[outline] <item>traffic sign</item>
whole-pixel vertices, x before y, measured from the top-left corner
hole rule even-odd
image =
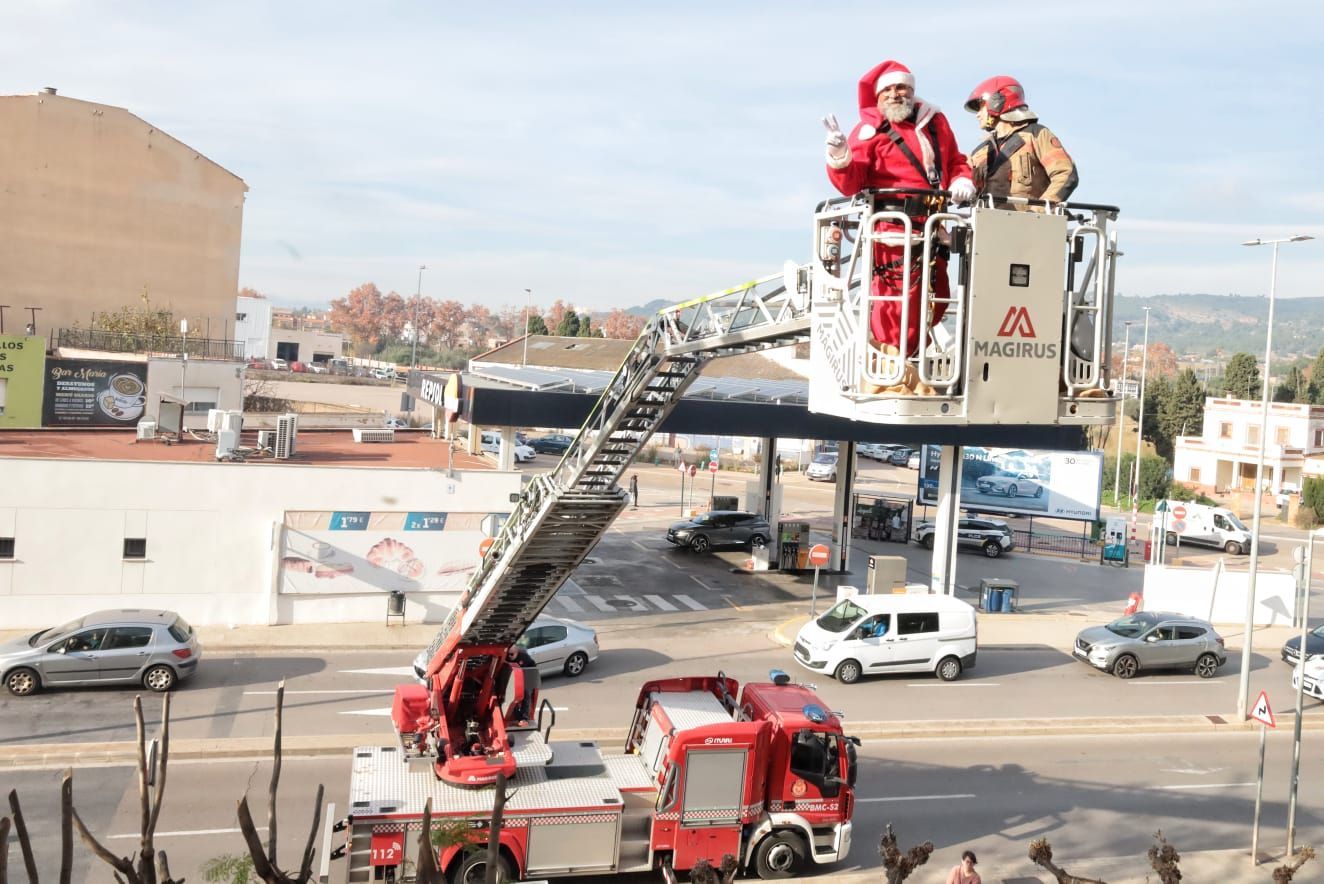
[[[1186,517],[1187,512],[1184,506],[1179,504],[1174,506],[1171,512],[1174,519],[1178,520],[1182,520]]]
[[[1262,691],[1259,696],[1250,713],[1250,718],[1259,721],[1266,726],[1276,728],[1276,724],[1266,692]]]
[[[697,465],[690,465],[688,469],[689,476],[693,477],[697,475]]]
[[[712,459],[709,464],[709,471],[714,473],[718,472],[719,468],[719,463],[716,459]]]
[[[823,544],[816,544],[810,548],[807,557],[807,561],[810,566],[817,568],[823,567],[828,564],[830,552],[829,547]]]
[[[485,557],[488,552],[494,543],[494,538],[488,537],[482,540],[479,545],[479,549],[480,557]]]
[[[684,473],[687,471],[687,467],[683,460],[678,462],[677,467],[679,472]]]
[[[1184,532],[1187,526],[1184,520],[1176,519],[1171,523],[1170,528],[1172,532],[1177,533]]]

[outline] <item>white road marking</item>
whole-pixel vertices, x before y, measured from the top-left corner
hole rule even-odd
[[[697,602],[687,595],[675,595],[674,599],[689,608],[696,611],[707,611],[707,607]]]
[[[614,612],[618,610],[614,607],[609,605],[602,599],[596,596],[586,594],[583,598],[595,607],[604,612]]]
[[[338,714],[351,715],[357,715],[379,717],[390,717],[392,709],[388,708],[383,708],[379,709],[351,710],[341,712]]]
[[[1182,681],[1138,681],[1134,679],[1125,680],[1125,683],[1131,686],[1210,686],[1218,684],[1215,680],[1211,679],[1188,680]]]
[[[1000,683],[989,683],[985,682],[975,683],[925,682],[927,683],[909,683],[904,686],[911,688],[958,688],[963,687],[970,688],[993,687],[1001,686]]]
[[[568,598],[564,598],[558,595],[553,598],[568,610],[572,612],[583,612],[584,608],[576,602]]]
[[[393,693],[394,689],[353,689],[301,690],[288,690],[284,692],[286,696],[297,695],[368,694],[388,694]],[[274,690],[251,690],[243,691],[244,695],[254,695],[273,696],[278,692]],[[412,676],[412,667],[408,671]]]
[[[678,570],[683,570],[682,566],[678,564],[671,558],[667,556],[664,556],[663,560]]]
[[[237,828],[224,828],[192,830],[158,831],[154,833],[154,837],[171,837],[228,834],[238,833],[242,830]],[[108,839],[138,839],[142,837],[139,833],[112,834]],[[267,826],[256,827],[258,831],[267,831]]]
[[[1210,789],[1251,787],[1257,785],[1253,782],[1245,782],[1243,783],[1206,784],[1170,785],[1163,785],[1150,787],[1157,790],[1187,790]]]
[[[717,592],[718,590],[708,585],[698,577],[694,575],[690,575],[691,579],[704,589],[711,592]]]
[[[630,542],[635,546],[641,550],[647,552],[651,552],[651,550],[636,540],[631,539]]]
[[[391,676],[413,676],[413,671],[412,666],[400,666],[396,667],[388,667],[345,670],[340,670],[340,674],[388,675]]]
[[[882,803],[912,801],[919,801],[953,799],[967,799],[977,797],[972,793],[962,793],[958,794],[905,796],[862,798],[856,798],[856,803]]]
[[[644,598],[663,611],[676,611],[678,608],[659,596],[655,595],[645,595]]]
[[[636,599],[625,595],[616,595],[611,598],[628,603],[620,606],[612,606],[617,610],[646,610],[646,606]]]

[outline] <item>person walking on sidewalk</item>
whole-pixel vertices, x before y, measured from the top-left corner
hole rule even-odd
[[[947,880],[946,884],[981,884],[981,878],[974,868],[977,862],[975,853],[970,850],[965,850],[962,855],[961,863],[952,869]]]
[[[639,494],[637,474],[632,474],[630,478],[629,487],[629,492],[633,509],[638,509]]]

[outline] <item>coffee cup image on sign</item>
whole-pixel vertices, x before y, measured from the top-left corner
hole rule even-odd
[[[131,374],[120,374],[112,377],[109,382],[109,387],[117,396],[132,399],[141,395],[144,390],[143,381]]]
[[[140,416],[143,410],[144,398],[140,396],[130,397],[117,396],[112,390],[105,390],[97,398],[99,408],[107,415],[118,420],[132,420]]]

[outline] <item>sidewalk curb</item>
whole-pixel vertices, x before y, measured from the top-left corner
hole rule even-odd
[[[1216,714],[1119,718],[1002,719],[892,722],[842,722],[848,735],[871,740],[900,740],[987,737],[1051,737],[1112,734],[1226,733],[1256,731],[1258,724],[1252,721],[1234,722]],[[31,768],[60,769],[67,767],[136,765],[137,742],[116,742],[65,744],[20,744],[7,746],[0,769]],[[272,740],[268,737],[217,739],[171,739],[169,757],[173,760],[262,760],[271,756]],[[311,736],[287,736],[282,739],[283,758],[301,758],[339,756],[350,762],[349,754],[355,747],[381,744],[367,733]],[[553,732],[559,741],[595,741],[609,750],[623,743],[628,733],[625,727],[568,729]],[[1324,731],[1324,717],[1302,719],[1303,730]]]

